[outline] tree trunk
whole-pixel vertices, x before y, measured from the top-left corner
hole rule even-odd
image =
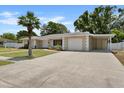
[[[29,40],[28,53],[29,57],[32,57],[32,48],[31,35],[31,31],[29,31]]]

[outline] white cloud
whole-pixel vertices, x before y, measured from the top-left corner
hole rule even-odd
[[[13,18],[15,17],[12,18],[0,19],[0,23],[4,24],[13,25],[17,25],[17,18]]]
[[[50,20],[48,18],[44,17],[39,17],[39,18],[42,23],[46,23]]]
[[[50,17],[52,18],[46,17],[39,17],[39,18],[41,21],[41,23],[45,23],[45,24],[49,22],[50,21],[61,23],[65,25],[71,25],[74,23],[70,21],[66,21],[65,18],[66,17],[61,16],[57,16],[55,17]],[[15,17],[11,17],[13,16],[8,14],[8,18],[0,19],[0,23],[2,24],[13,25],[17,25],[17,23],[18,19]],[[7,15],[6,16],[7,18]]]
[[[75,32],[75,30],[71,28],[70,29],[69,28],[70,32]]]
[[[59,17],[55,17],[51,19],[51,21],[56,22],[57,22],[61,21],[65,19],[63,16],[57,16]]]
[[[17,18],[15,16],[19,14],[18,12],[10,12],[6,11],[4,12],[0,12],[0,16],[5,18],[1,18],[0,21],[1,24],[14,25],[18,24],[17,23]]]
[[[65,25],[73,25],[73,22],[71,21],[67,21],[65,17],[61,16],[58,16],[54,17],[50,17],[52,18],[46,17],[39,17],[39,18],[41,21],[41,23],[45,23],[46,24],[50,21],[51,21],[64,24]]]
[[[60,22],[64,20],[66,18],[62,16],[58,16],[51,18],[43,17],[39,17],[41,21],[41,22],[46,23],[50,21],[56,22]]]
[[[19,14],[18,12],[9,12],[5,11],[7,12],[2,12],[1,11],[0,16],[7,17],[12,17]]]

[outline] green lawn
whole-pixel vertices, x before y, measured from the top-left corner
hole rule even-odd
[[[16,58],[29,59],[31,57],[28,57],[28,51],[27,53],[28,50],[23,51],[25,50],[19,51],[21,50],[17,51],[12,53],[13,52],[9,53],[4,53],[0,54],[0,56],[11,57]],[[50,54],[57,53],[53,51],[49,51],[40,49],[33,49],[33,57],[32,58],[40,57],[45,56]]]
[[[0,47],[0,53],[3,52],[7,52],[16,51],[20,49],[12,48],[8,48]]]
[[[0,66],[4,65],[13,64],[15,62],[4,61],[0,61]]]

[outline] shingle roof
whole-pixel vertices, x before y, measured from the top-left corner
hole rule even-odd
[[[52,34],[44,36],[32,36],[32,39],[41,40],[48,39],[61,38],[65,37],[78,36],[108,36],[106,37],[110,36],[113,37],[113,34],[91,34],[88,32],[74,32],[76,33],[71,33],[57,34]],[[21,40],[25,40],[29,38],[24,38]]]
[[[12,40],[0,37],[0,42],[12,41],[14,40]]]

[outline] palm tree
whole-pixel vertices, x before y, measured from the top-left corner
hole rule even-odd
[[[36,17],[35,17],[33,12],[26,12],[28,13],[24,16],[22,16],[18,17],[19,21],[18,19],[18,25],[21,25],[27,28],[29,40],[28,50],[28,54],[31,58],[32,56],[32,49],[31,38],[33,29],[40,29],[40,20]]]

